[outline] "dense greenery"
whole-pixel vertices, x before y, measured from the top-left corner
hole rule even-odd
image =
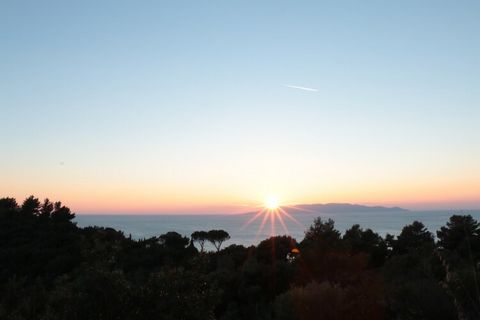
[[[470,216],[455,215],[437,232],[436,238],[418,221],[404,227],[400,235],[382,237],[373,231],[354,225],[343,234],[336,230],[332,220],[316,219],[300,243],[288,236],[279,236],[264,240],[257,246],[232,245],[220,249],[229,234],[221,230],[195,232],[190,239],[174,232],[147,239],[135,240],[114,229],[97,227],[79,228],[72,221],[74,214],[59,202],[53,203],[30,197],[20,205],[12,198],[0,198],[0,319],[265,319],[480,319],[479,265],[480,259],[480,225]],[[204,252],[204,242],[211,242],[216,252]]]

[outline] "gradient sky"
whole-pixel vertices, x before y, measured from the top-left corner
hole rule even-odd
[[[401,206],[420,209],[480,208],[480,1],[62,1],[12,1],[0,1],[0,196],[13,196],[21,200],[30,194],[62,201],[79,212],[234,212],[260,203],[269,195],[275,195],[284,203],[345,202]],[[318,91],[308,91],[288,86],[308,87]]]

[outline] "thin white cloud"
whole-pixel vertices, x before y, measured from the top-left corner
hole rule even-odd
[[[313,92],[317,92],[318,90],[314,88],[305,87],[292,85],[283,85],[286,87],[296,89],[307,91]]]

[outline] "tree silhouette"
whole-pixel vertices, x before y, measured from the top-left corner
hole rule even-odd
[[[231,238],[227,231],[221,230],[211,230],[207,232],[208,238],[207,240],[212,243],[215,248],[216,248],[217,252],[220,251],[221,246],[223,242]]]
[[[255,253],[258,260],[264,262],[271,263],[275,260],[280,260],[287,261],[287,256],[293,249],[297,247],[297,243],[295,239],[289,236],[274,236],[260,242],[257,247]]]
[[[0,199],[0,211],[14,210],[18,209],[18,205],[15,199],[13,198],[6,197]]]
[[[433,248],[434,240],[432,233],[428,231],[424,224],[418,221],[414,221],[413,223],[404,227],[403,228],[400,234],[394,242],[393,240],[393,247],[394,253],[402,254],[410,250],[415,250],[423,248],[427,245]]]
[[[52,213],[54,209],[54,204],[51,202],[50,202],[48,198],[46,198],[41,206],[39,215],[43,218],[46,219],[50,218]]]
[[[54,207],[54,209],[51,213],[51,217],[53,221],[60,222],[66,222],[71,221],[74,217],[75,219],[75,214],[71,212],[71,210],[67,207],[62,205],[61,202],[55,202]]]
[[[456,301],[456,306],[460,317],[467,319],[478,319],[480,316],[480,278],[478,272],[478,268],[480,261],[480,224],[469,215],[453,215],[444,227],[437,231],[437,235],[439,239],[438,245],[443,249],[439,255],[445,267],[446,283],[451,292],[454,296]]]
[[[159,238],[159,242],[165,246],[166,247],[172,249],[185,249],[185,248],[189,243],[189,239],[183,236],[176,232],[172,231],[162,234]]]
[[[480,299],[478,269],[480,258],[480,224],[470,216],[452,216],[447,225],[438,230],[438,243],[421,222],[415,222],[404,227],[398,237],[389,235],[382,237],[373,231],[354,225],[341,237],[332,220],[315,219],[298,248],[294,240],[288,236],[272,237],[248,248],[238,245],[222,246],[229,237],[225,230],[194,231],[190,239],[172,231],[156,237],[137,240],[111,228],[99,227],[78,228],[73,221],[74,214],[59,202],[52,203],[47,198],[42,202],[31,195],[19,207],[14,198],[0,198],[0,319],[156,319],[421,319],[479,319]],[[193,242],[204,250],[206,241],[211,242],[218,252],[204,252],[201,257]],[[293,249],[298,254],[294,260],[286,258]]]
[[[340,232],[335,229],[334,221],[329,218],[326,222],[319,217],[314,219],[314,223],[310,227],[305,233],[305,237],[302,242],[302,246],[313,246],[317,247],[328,248],[336,246],[339,244],[340,236]]]
[[[363,230],[357,223],[349,229],[345,231],[343,238],[347,243],[350,249],[355,252],[359,252],[363,251],[365,252],[369,251],[372,247],[376,247],[380,245],[382,238],[378,234],[374,232],[370,229]]]
[[[40,211],[40,202],[38,198],[35,198],[33,195],[24,200],[24,201],[21,207],[21,211],[23,214],[30,215],[38,215]]]
[[[381,236],[374,232],[370,229],[363,230],[358,224],[354,224],[350,229],[346,230],[343,239],[347,247],[351,253],[368,253],[370,256],[370,261],[373,266],[380,266],[383,264],[388,252],[387,246],[385,242]]]
[[[480,239],[480,224],[470,215],[453,215],[450,219],[446,226],[442,227],[437,233],[439,240],[439,245],[448,250],[453,251],[458,251],[461,255],[465,256],[469,255],[472,250],[475,252],[480,248],[479,237]]]
[[[208,239],[208,232],[204,231],[196,231],[191,234],[192,241],[196,242],[199,244],[200,248],[200,252],[204,253],[204,247],[205,243]]]

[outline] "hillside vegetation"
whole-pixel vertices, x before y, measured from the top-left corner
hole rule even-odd
[[[304,239],[294,239],[288,236],[279,236],[266,239],[256,246],[246,247],[239,245],[221,246],[229,234],[221,230],[198,230],[190,239],[173,231],[147,239],[135,240],[114,229],[97,227],[78,228],[72,221],[74,214],[59,202],[53,203],[29,197],[19,205],[13,198],[0,198],[0,319],[92,319],[200,319],[300,319],[374,319],[480,319],[479,265],[480,253],[480,224],[470,216],[454,215],[434,236],[418,220],[404,227],[398,236],[381,237],[375,231],[354,225],[343,234],[336,230],[333,221],[318,218],[306,232]],[[205,242],[211,242],[217,250],[208,253],[203,250]]]

